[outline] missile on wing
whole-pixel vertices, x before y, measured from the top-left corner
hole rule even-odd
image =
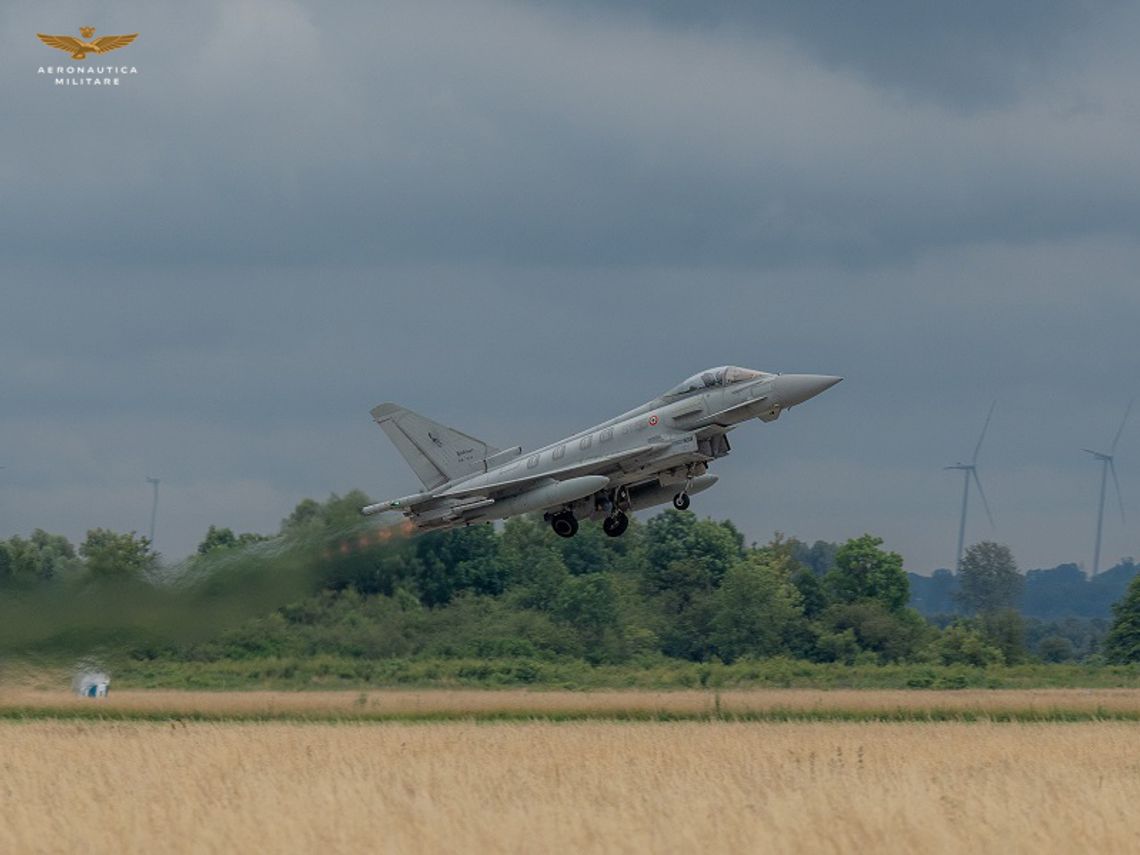
[[[393,510],[402,510],[407,506],[430,500],[433,495],[429,492],[422,492],[395,499],[369,505],[361,509],[361,514],[366,516]]]

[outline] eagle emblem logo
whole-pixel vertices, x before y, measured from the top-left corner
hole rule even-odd
[[[88,53],[101,54],[127,46],[136,39],[138,33],[131,34],[103,36],[90,41],[95,32],[95,27],[79,27],[83,41],[72,36],[60,35],[50,35],[37,33],[38,38],[48,46],[69,52],[73,60],[84,60]]]

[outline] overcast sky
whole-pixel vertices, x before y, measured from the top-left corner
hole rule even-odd
[[[543,444],[647,400],[700,368],[729,363],[775,371],[841,374],[845,382],[773,423],[741,426],[716,488],[693,499],[696,512],[734,520],[758,542],[778,530],[810,541],[879,533],[918,573],[953,564],[962,477],[940,467],[969,458],[991,400],[999,403],[978,465],[997,525],[991,530],[973,495],[967,539],[1008,542],[1024,569],[1091,560],[1100,469],[1081,449],[1107,447],[1140,383],[1140,6],[1114,2],[679,2],[395,2],[11,2],[0,6],[5,55],[0,91],[0,537],[43,528],[80,540],[89,527],[147,531],[151,475],[162,478],[157,547],[171,559],[192,551],[210,523],[271,533],[298,500],[360,487],[378,500],[411,492],[419,483],[367,414],[373,404],[392,399],[500,446]],[[117,88],[57,87],[38,67],[75,62],[36,40],[35,33],[76,34],[82,24],[102,35],[140,32],[134,45],[85,63],[135,66]],[[1102,566],[1140,551],[1140,410],[1121,436],[1117,465],[1130,522],[1107,508]]]

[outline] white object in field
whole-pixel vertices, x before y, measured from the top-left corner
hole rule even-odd
[[[110,680],[109,676],[101,672],[85,672],[77,675],[74,683],[75,691],[79,696],[99,698],[106,697],[108,693]]]

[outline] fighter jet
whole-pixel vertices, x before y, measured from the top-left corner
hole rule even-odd
[[[616,538],[627,530],[630,512],[670,502],[680,511],[690,507],[690,496],[712,487],[719,478],[708,472],[709,464],[731,452],[727,433],[750,418],[772,423],[785,411],[831,388],[843,378],[827,375],[770,373],[731,365],[704,370],[642,405],[602,423],[524,455],[521,445],[502,450],[391,402],[378,405],[370,412],[424,485],[420,492],[361,508],[364,515],[401,511],[418,530],[435,530],[492,521],[530,512],[541,512],[559,536],[570,538],[577,533],[580,519],[601,519],[605,533]]]

